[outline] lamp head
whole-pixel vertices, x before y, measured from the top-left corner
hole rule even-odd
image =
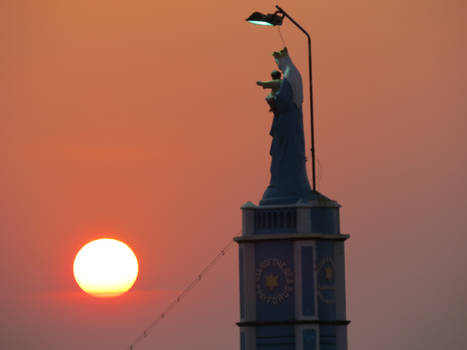
[[[264,14],[259,12],[255,12],[249,16],[246,20],[248,22],[254,24],[266,26],[271,26],[282,25],[283,17],[279,16],[277,12],[273,14]]]

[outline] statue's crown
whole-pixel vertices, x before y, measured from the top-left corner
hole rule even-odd
[[[288,56],[288,51],[286,47],[285,46],[282,50],[278,51],[274,51],[272,54],[274,58],[279,58],[284,56]]]

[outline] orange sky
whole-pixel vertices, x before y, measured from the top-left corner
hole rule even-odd
[[[217,252],[241,227],[240,205],[259,200],[269,181],[270,114],[263,99],[267,93],[255,85],[275,68],[271,52],[282,47],[277,29],[252,26],[243,20],[253,11],[273,11],[275,1],[224,2],[208,0],[176,2],[105,0],[20,0],[0,2],[0,278],[0,349],[123,349]],[[312,34],[319,191],[342,204],[342,231],[352,234],[347,246],[349,349],[431,349],[467,347],[463,326],[467,321],[465,266],[467,189],[467,65],[467,3],[463,0],[324,1],[286,0],[279,4]],[[188,299],[137,349],[238,349],[237,257],[234,249]],[[131,293],[117,300],[96,300],[81,294],[72,276],[73,257],[85,242],[108,235],[130,244],[140,260],[140,275]],[[287,20],[282,31],[288,47],[306,82],[306,40]],[[304,104],[305,137],[309,143],[308,104]]]

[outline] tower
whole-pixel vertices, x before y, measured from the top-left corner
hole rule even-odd
[[[351,322],[346,319],[345,275],[344,241],[350,236],[340,232],[339,210],[341,205],[314,191],[312,197],[304,201],[288,204],[262,204],[258,205],[248,202],[242,206],[242,235],[234,239],[239,245],[240,320],[237,324],[240,328],[240,350],[347,350],[347,325]]]
[[[350,236],[340,232],[339,204],[316,191],[313,97],[312,86],[311,37],[297,22],[280,7],[276,6],[277,11],[272,14],[253,13],[246,21],[257,25],[280,26],[286,17],[306,35],[308,44],[308,61],[310,109],[312,176],[312,186],[310,186],[307,174],[302,110],[303,98],[302,78],[286,47],[272,53],[278,68],[283,74],[279,89],[276,93],[268,95],[266,99],[274,114],[270,134],[272,138],[271,149],[270,182],[258,206],[248,201],[242,208],[242,235],[234,239],[239,245],[240,316],[240,338],[241,350],[347,350],[347,326],[349,322],[346,317],[344,241]]]

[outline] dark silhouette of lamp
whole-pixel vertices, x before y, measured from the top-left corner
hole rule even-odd
[[[259,12],[255,12],[246,19],[249,23],[266,26],[271,26],[282,25],[283,18],[286,17],[307,36],[308,44],[308,62],[309,80],[310,102],[310,116],[311,138],[312,169],[312,190],[316,192],[316,182],[315,159],[314,122],[313,100],[312,87],[312,72],[311,49],[311,40],[310,36],[305,29],[298,24],[293,18],[286,13],[283,9],[276,5],[277,11],[272,14],[263,14]]]
[[[282,25],[283,17],[279,16],[277,12],[273,14],[265,14],[258,12],[254,12],[253,14],[249,16],[246,20],[250,23],[258,25],[269,26]]]

